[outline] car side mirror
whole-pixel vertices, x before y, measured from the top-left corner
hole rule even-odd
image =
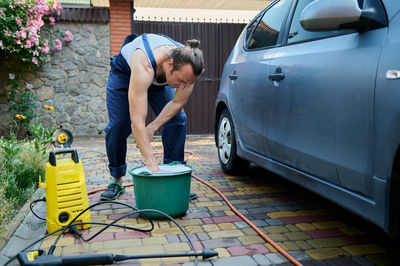
[[[318,32],[319,31],[331,31],[343,29],[355,29],[361,32],[387,26],[387,20],[385,11],[380,1],[372,0],[364,0],[363,9],[360,8],[357,0],[316,0],[307,5],[303,10],[300,16],[300,23],[305,30]]]
[[[317,0],[307,5],[303,10],[300,17],[300,22],[302,26],[305,30],[312,31],[329,31],[338,30],[344,27],[342,26],[352,24],[356,25],[360,19],[362,11],[359,7],[357,0]]]

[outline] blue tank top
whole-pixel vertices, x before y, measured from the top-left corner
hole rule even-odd
[[[167,36],[159,34],[144,34],[140,35],[132,34],[127,36],[121,48],[121,52],[112,58],[110,63],[111,67],[108,80],[107,87],[110,89],[129,89],[129,84],[131,72],[129,64],[129,59],[133,52],[139,49],[144,51],[154,71],[154,79],[153,84],[158,85],[163,85],[159,84],[155,81],[156,73],[156,62],[154,57],[153,52],[157,47],[171,45],[179,46],[183,46],[183,45],[173,40]]]

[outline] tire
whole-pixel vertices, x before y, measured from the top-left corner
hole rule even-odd
[[[217,142],[218,154],[219,162],[223,171],[224,172],[230,174],[237,174],[244,173],[249,167],[250,163],[237,156],[237,152],[236,141],[235,137],[233,121],[230,114],[227,109],[224,109],[220,117],[218,125],[217,138]]]

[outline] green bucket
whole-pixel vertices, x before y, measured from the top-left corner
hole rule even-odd
[[[135,199],[136,199],[136,207],[139,209],[153,209],[161,211],[173,217],[179,217],[185,214],[189,207],[189,199],[191,179],[191,175],[193,168],[187,165],[181,164],[177,161],[172,163],[159,165],[161,171],[153,174],[148,171],[147,166],[143,166],[134,168],[129,171],[133,178]],[[166,217],[160,214],[153,212],[144,212],[149,217],[155,219],[166,219]]]

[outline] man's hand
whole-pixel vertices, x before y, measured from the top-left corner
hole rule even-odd
[[[156,173],[161,171],[157,163],[155,164],[147,164],[147,166],[148,170],[152,173]]]

